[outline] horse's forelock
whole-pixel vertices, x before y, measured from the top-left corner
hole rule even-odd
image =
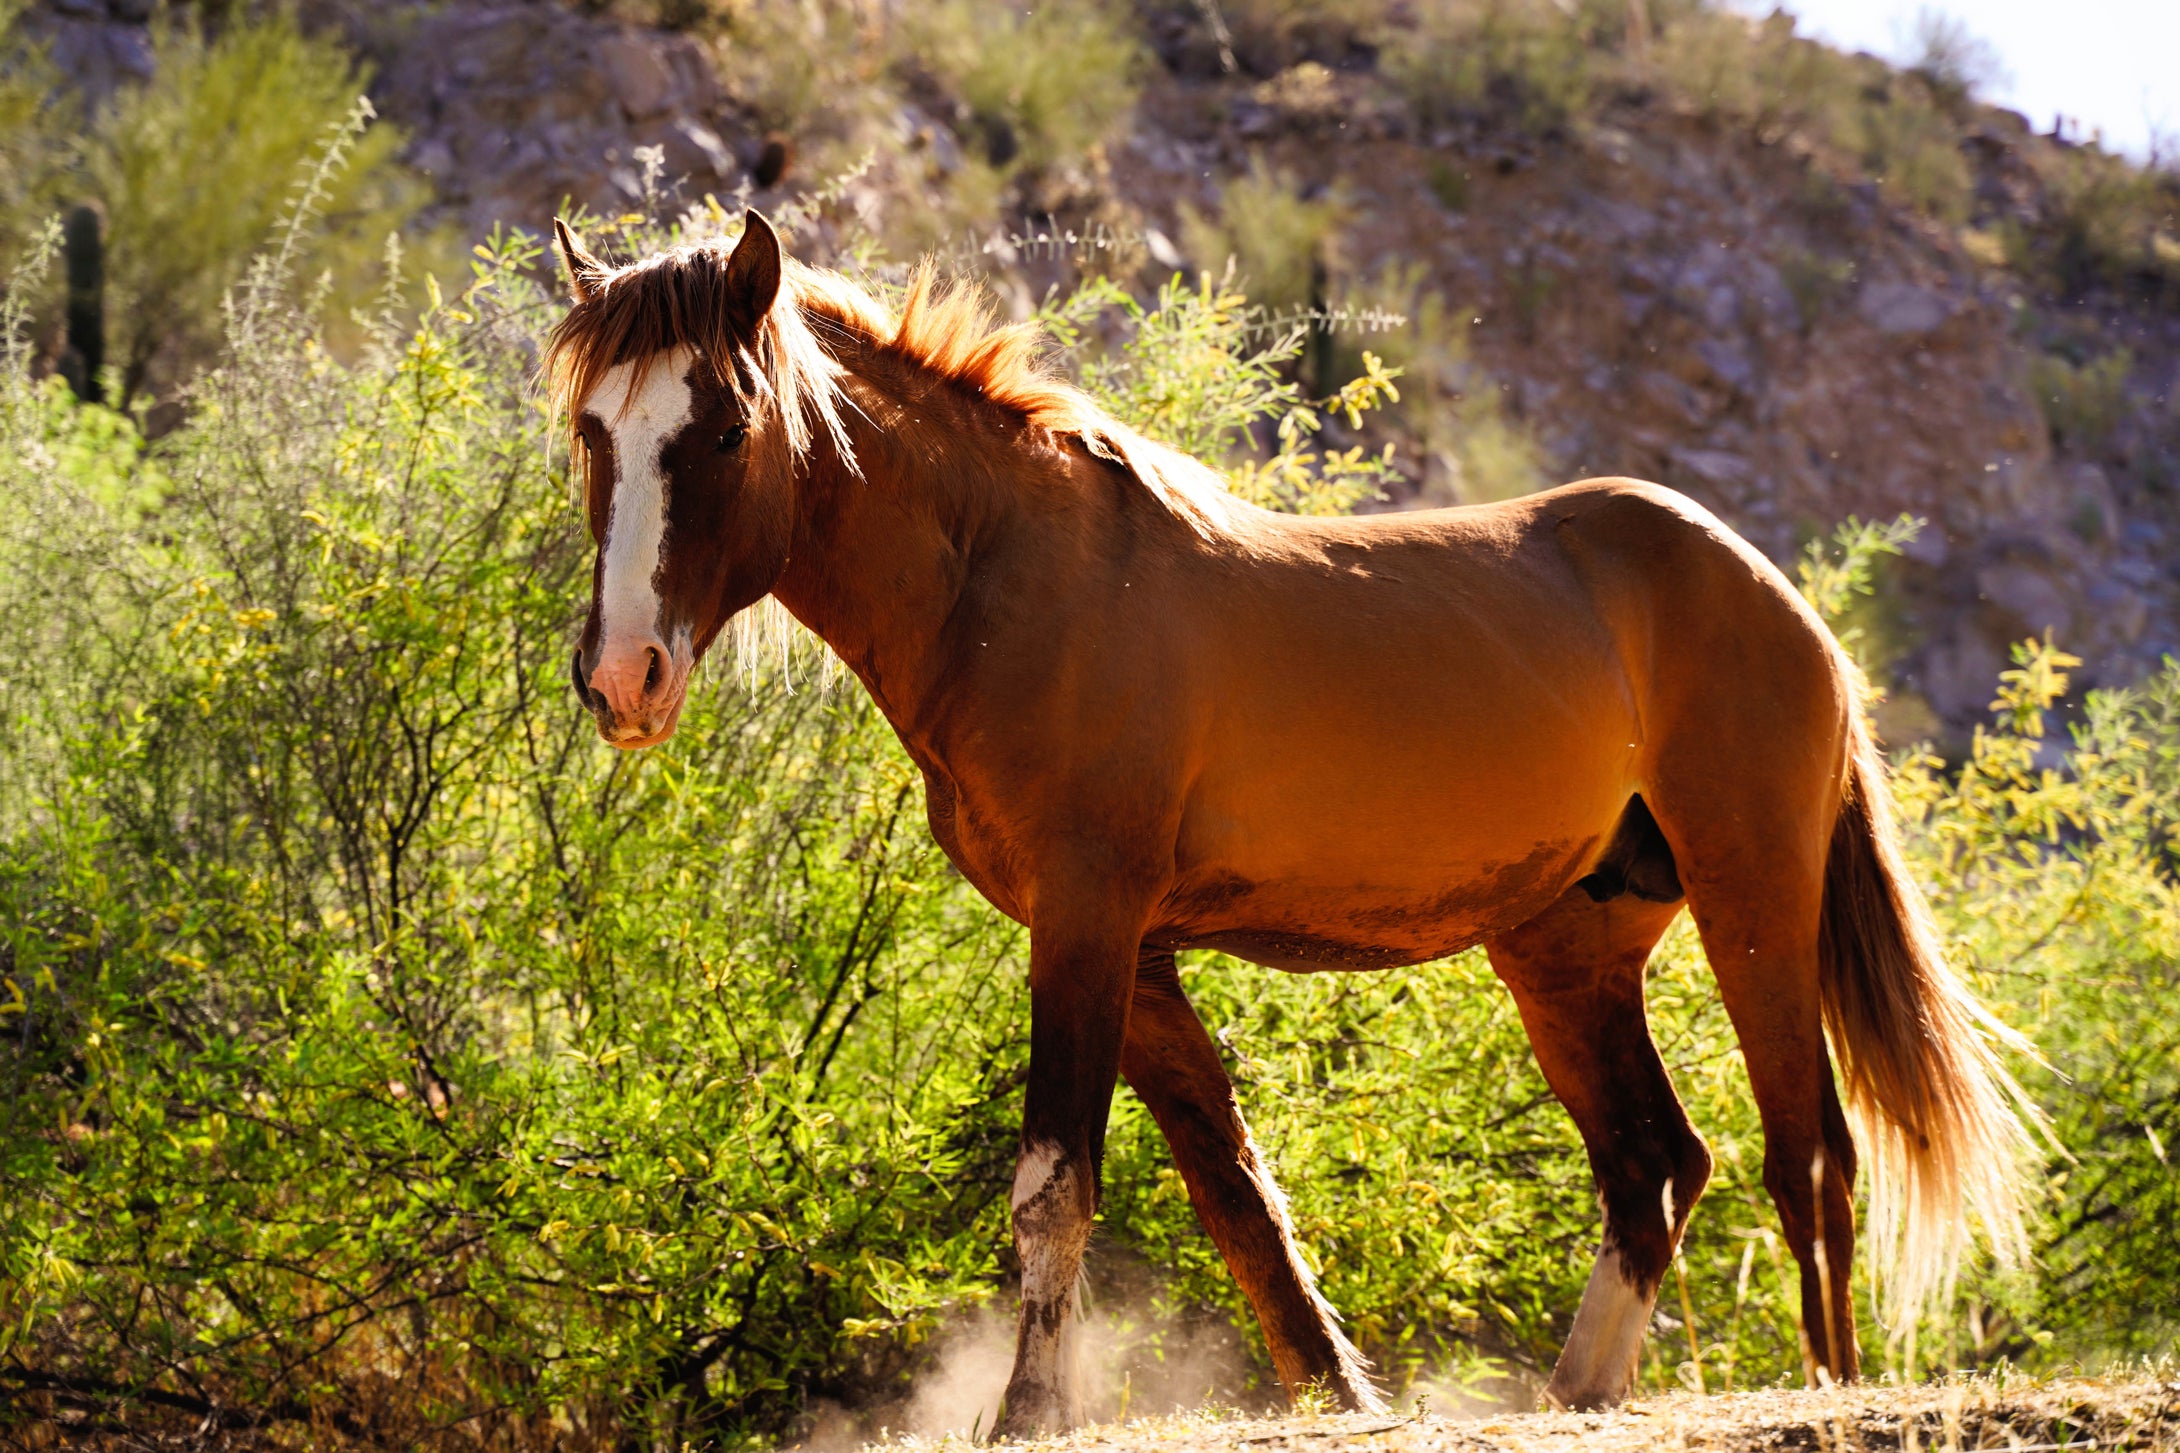
[[[688,245],[608,272],[563,316],[547,342],[545,365],[551,409],[573,428],[583,408],[615,365],[631,363],[629,398],[642,389],[650,368],[675,347],[688,346],[754,417],[776,414],[792,460],[806,457],[819,429],[829,437],[850,469],[855,467],[841,415],[840,365],[818,340],[803,312],[801,293],[809,271],[790,264],[789,284],[754,330],[738,328],[727,272],[728,252],[719,244]]]

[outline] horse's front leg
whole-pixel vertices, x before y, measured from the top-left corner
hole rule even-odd
[[[1031,927],[1031,1052],[1021,1146],[1012,1198],[1013,1225],[1022,1276],[1018,1351],[997,1433],[1004,1437],[1027,1437],[1071,1427],[1084,1417],[1075,1353],[1078,1274],[1097,1207],[1104,1136],[1125,1036],[1141,921],[1097,914],[1063,915],[1040,907]]]
[[[1367,1375],[1367,1364],[1341,1331],[1337,1316],[1316,1290],[1312,1274],[1294,1242],[1281,1193],[1252,1140],[1218,1050],[1183,991],[1172,951],[1146,949],[1139,958],[1121,1071],[1156,1120],[1171,1150],[1197,1215],[1259,1316],[1270,1356],[1291,1399],[1315,1385],[1349,1411],[1384,1411],[1384,1403]]]

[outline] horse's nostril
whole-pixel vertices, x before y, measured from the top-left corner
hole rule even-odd
[[[588,706],[591,695],[584,666],[582,651],[579,646],[572,652],[571,665],[571,682],[575,695]]]
[[[643,690],[646,696],[654,692],[663,681],[665,662],[664,653],[656,646],[646,647],[647,669]]]

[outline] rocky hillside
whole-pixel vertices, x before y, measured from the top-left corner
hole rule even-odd
[[[501,222],[538,230],[564,198],[608,216],[644,205],[648,188],[772,204],[865,161],[831,206],[907,249],[946,245],[1023,307],[1053,275],[1100,266],[1148,287],[1180,266],[1238,264],[1272,303],[1407,314],[1393,334],[1335,330],[1314,367],[1369,346],[1408,369],[1407,404],[1372,442],[1395,441],[1406,489],[1386,507],[1480,499],[1595,472],[1646,475],[1698,496],[1782,562],[1845,516],[1928,520],[1867,616],[1893,687],[1889,735],[1954,740],[1981,715],[2011,640],[2047,630],[2084,659],[2090,683],[2127,684],[2180,644],[2180,181],[2137,171],[1971,100],[1940,43],[1917,72],[1820,50],[1778,19],[1758,25],[1685,3],[1593,4],[1563,22],[1516,4],[1141,3],[1032,53],[1032,23],[1016,17],[963,45],[938,29],[979,6],[825,5],[644,10],[467,0],[368,7],[318,0],[305,19],[369,61],[371,94],[433,191],[425,219],[471,235]],[[148,68],[146,0],[43,0],[54,61],[95,95]],[[815,225],[795,245],[822,256],[832,234]]]

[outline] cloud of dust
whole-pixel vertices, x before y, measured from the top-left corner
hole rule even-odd
[[[1198,1411],[1209,1404],[1255,1416],[1284,1412],[1288,1403],[1276,1379],[1253,1361],[1242,1333],[1227,1314],[1206,1308],[1182,1310],[1162,1296],[1156,1271],[1131,1253],[1093,1247],[1097,1264],[1084,1284],[1087,1306],[1078,1314],[1076,1355],[1087,1419],[1096,1424]],[[1014,1360],[1017,1320],[1014,1298],[1005,1294],[992,1305],[960,1312],[935,1333],[918,1371],[898,1390],[852,1405],[819,1402],[810,1407],[803,1453],[853,1453],[873,1441],[989,1438]],[[1397,1371],[1379,1383],[1399,1416],[1411,1413],[1420,1399],[1434,1417],[1469,1418],[1532,1410],[1537,1404],[1541,1373],[1470,1347],[1427,1365],[1412,1380]]]
[[[1414,1405],[1422,1404],[1433,1417],[1469,1419],[1535,1411],[1543,1384],[1535,1376],[1497,1358],[1475,1354],[1426,1369],[1394,1400],[1395,1408],[1406,1413]]]
[[[1211,1402],[1252,1406],[1265,1401],[1264,1389],[1252,1386],[1252,1370],[1238,1333],[1221,1319],[1188,1319],[1164,1310],[1132,1306],[1094,1305],[1078,1319],[1077,1357],[1087,1416],[1095,1423],[1190,1410]],[[988,1432],[994,1425],[1015,1354],[1016,1320],[1010,1308],[981,1310],[947,1331],[930,1369],[914,1382],[898,1431],[925,1438]]]
[[[1094,1305],[1079,1321],[1078,1361],[1089,1421],[1101,1423],[1187,1412],[1212,1404],[1256,1414],[1276,1414],[1288,1406],[1276,1380],[1255,1371],[1238,1330],[1222,1317],[1187,1318],[1164,1308]],[[961,1318],[940,1335],[932,1365],[915,1380],[905,1403],[868,1429],[929,1440],[988,1435],[997,1418],[1015,1351],[1015,1318],[1011,1307],[984,1309]],[[1436,1418],[1477,1418],[1535,1410],[1541,1385],[1535,1374],[1480,1352],[1470,1352],[1429,1367],[1405,1386],[1380,1384],[1398,1415],[1424,1406]]]
[[[1155,1307],[1094,1304],[1078,1319],[1077,1356],[1087,1418],[1098,1423],[1186,1411],[1211,1403],[1258,1412],[1285,1404],[1277,1385],[1260,1386],[1237,1330],[1222,1317],[1193,1318]],[[929,1365],[913,1380],[905,1398],[858,1410],[830,1403],[812,1406],[810,1430],[798,1446],[808,1453],[848,1453],[874,1438],[986,1438],[996,1422],[1015,1354],[1016,1318],[1012,1305],[967,1312],[936,1334]]]
[[[922,1438],[982,1436],[994,1426],[1014,1355],[1015,1319],[991,1307],[970,1314],[939,1334],[939,1345],[931,1366],[916,1379],[901,1415],[900,1431]]]

